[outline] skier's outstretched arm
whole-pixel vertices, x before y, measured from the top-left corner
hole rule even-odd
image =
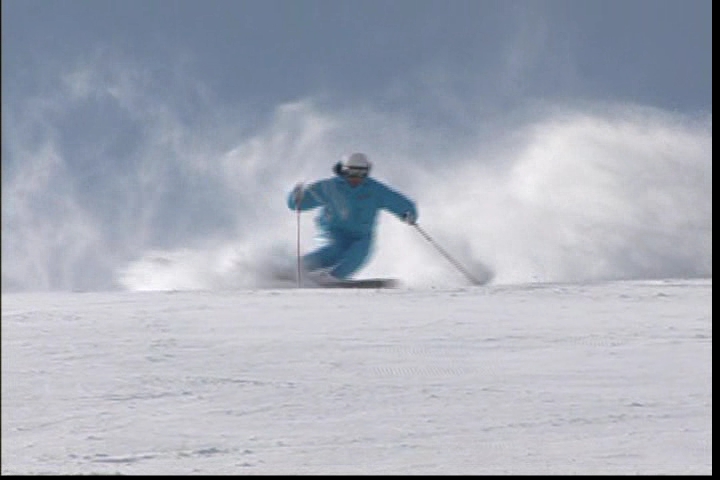
[[[389,211],[408,224],[413,225],[416,223],[418,216],[418,210],[415,202],[404,195],[388,187],[384,187],[384,208]]]
[[[287,205],[290,210],[307,210],[318,207],[324,203],[322,193],[323,189],[319,188],[320,182],[315,183],[310,185],[306,185],[302,183],[297,184],[288,195],[287,200]]]

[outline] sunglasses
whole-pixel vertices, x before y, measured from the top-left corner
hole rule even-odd
[[[345,168],[343,172],[346,177],[353,178],[364,178],[368,176],[369,169],[365,168],[357,168],[349,167]]]

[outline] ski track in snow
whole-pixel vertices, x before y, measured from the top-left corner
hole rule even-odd
[[[692,474],[712,474],[712,280],[578,284],[516,285],[427,290],[342,290],[304,289],[197,292],[76,293],[18,293],[2,294],[2,474]]]

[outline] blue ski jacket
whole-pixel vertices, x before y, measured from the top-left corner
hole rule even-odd
[[[373,235],[378,213],[382,208],[401,218],[407,213],[411,214],[414,219],[418,218],[417,207],[413,201],[382,183],[370,177],[365,178],[362,183],[354,187],[341,175],[336,176],[313,183],[305,188],[299,207],[303,211],[321,207],[316,218],[316,223],[321,230],[341,233],[355,237]],[[294,211],[298,209],[292,190],[287,199],[287,206]]]

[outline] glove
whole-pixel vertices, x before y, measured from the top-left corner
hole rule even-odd
[[[409,225],[415,225],[416,221],[416,217],[412,212],[408,211],[409,212],[405,212],[402,216],[402,220]]]
[[[300,205],[304,196],[304,184],[302,183],[298,183],[294,188],[292,193],[294,201],[296,206]]]

